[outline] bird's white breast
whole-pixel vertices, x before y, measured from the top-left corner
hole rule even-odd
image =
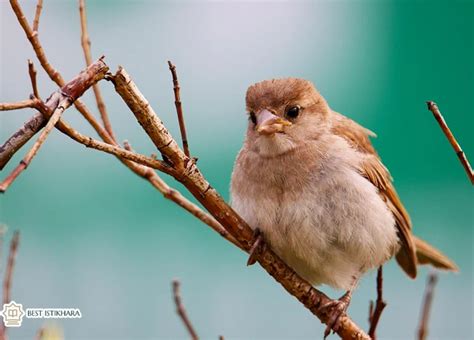
[[[234,170],[231,189],[232,195],[232,206],[249,224],[252,228],[259,228],[276,253],[307,280],[314,284],[327,284],[336,288],[348,289],[362,273],[383,263],[392,256],[398,245],[398,240],[393,216],[377,192],[376,188],[358,173],[354,167],[361,155],[354,150],[341,138],[336,138],[328,142],[328,148],[324,154],[312,158],[304,157],[305,163],[301,165],[299,152],[284,157],[264,158],[255,153],[247,153],[245,157],[240,156]],[[304,152],[313,152],[310,147]]]

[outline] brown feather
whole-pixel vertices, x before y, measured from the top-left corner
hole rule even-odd
[[[414,242],[415,242],[418,261],[421,264],[431,264],[437,268],[446,270],[455,271],[457,272],[459,270],[456,264],[444,255],[438,250],[424,241],[420,239],[413,235]]]

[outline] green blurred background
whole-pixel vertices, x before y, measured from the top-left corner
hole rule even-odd
[[[131,1],[88,1],[88,18],[94,59],[103,54],[113,70],[120,64],[126,68],[175,137],[179,135],[174,109],[172,85],[166,61],[171,59],[178,67],[191,150],[206,177],[227,200],[232,165],[243,139],[246,124],[244,96],[248,84],[268,78],[297,75],[313,81],[334,109],[345,114],[379,134],[374,142],[395,180],[399,192],[412,217],[416,234],[436,245],[454,259],[462,271],[458,274],[441,275],[436,291],[429,331],[432,339],[470,339],[473,335],[473,191],[464,171],[426,106],[425,100],[436,100],[467,155],[474,161],[473,121],[472,108],[473,82],[474,2],[446,1],[359,1],[268,3],[226,3]],[[246,268],[246,255],[220,238],[206,226],[164,198],[149,185],[109,155],[86,149],[55,130],[25,173],[0,198],[0,222],[9,226],[5,245],[14,229],[21,230],[21,241],[13,284],[13,298],[27,307],[80,307],[83,319],[60,321],[67,339],[174,339],[188,336],[174,312],[170,284],[173,277],[182,280],[182,294],[191,319],[202,338],[216,339],[220,333],[230,339],[316,339],[322,336],[323,326],[258,266]],[[45,1],[38,34],[51,62],[68,80],[84,67],[80,38],[78,7],[76,1]],[[385,297],[388,302],[378,332],[382,339],[408,339],[414,337],[428,269],[422,269],[417,280],[409,280],[392,261],[385,268]],[[1,101],[23,100],[31,93],[26,60],[35,57],[7,1],[1,1]],[[135,148],[146,155],[156,151],[109,83],[101,84],[117,137],[129,140]],[[361,325],[367,327],[368,302],[375,297],[375,273],[364,277],[350,307],[350,315]],[[0,113],[2,142],[21,125],[33,112],[28,111]],[[12,339],[31,339],[44,320],[26,319],[21,328],[8,330]],[[64,117],[82,132],[95,136],[76,110],[70,108]],[[45,98],[56,88],[37,64],[41,96]],[[33,19],[35,1],[21,1],[28,19]],[[22,149],[2,174],[2,179],[18,162],[28,148]],[[92,92],[83,98],[96,113]],[[341,293],[321,287],[333,298]],[[7,250],[4,245],[2,263]]]

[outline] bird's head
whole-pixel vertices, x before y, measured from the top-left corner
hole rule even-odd
[[[263,81],[250,86],[247,91],[246,98],[246,107],[249,117],[246,143],[251,149],[266,157],[272,157],[281,155],[291,151],[310,140],[316,139],[327,130],[330,111],[329,107],[324,99],[315,88],[312,83],[306,80],[294,78],[282,78]]]

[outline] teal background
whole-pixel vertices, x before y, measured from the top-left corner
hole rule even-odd
[[[113,70],[119,64],[125,67],[175,137],[179,135],[173,102],[172,85],[166,61],[171,59],[178,67],[191,150],[207,178],[227,200],[232,165],[243,139],[246,124],[244,97],[247,86],[262,79],[286,76],[303,77],[313,81],[334,109],[349,116],[379,134],[374,143],[396,181],[397,189],[412,217],[415,233],[438,247],[458,263],[460,274],[442,274],[436,290],[429,330],[432,339],[473,339],[473,190],[461,166],[424,102],[435,99],[468,156],[474,157],[473,120],[472,109],[474,44],[473,1],[374,1],[229,3],[134,1],[88,1],[88,19],[94,59],[103,54]],[[223,240],[209,228],[167,200],[111,156],[80,146],[55,130],[30,166],[0,199],[0,221],[10,227],[4,243],[10,240],[13,229],[21,230],[21,241],[13,282],[13,298],[27,307],[79,307],[84,318],[59,322],[67,339],[170,339],[188,337],[176,315],[171,296],[171,280],[178,277],[182,282],[182,295],[191,319],[202,338],[216,339],[220,333],[230,339],[316,339],[322,336],[323,326],[258,266],[245,267],[246,255]],[[68,80],[84,67],[76,1],[45,1],[38,34],[51,62]],[[385,297],[388,302],[378,332],[380,339],[414,339],[428,269],[423,268],[415,281],[408,279],[392,261],[385,266]],[[1,20],[0,101],[24,100],[31,92],[26,59],[35,57],[7,1],[0,2]],[[100,83],[116,133],[120,140],[128,139],[139,152],[149,154],[156,151],[109,83]],[[375,298],[375,273],[364,277],[350,307],[350,316],[367,329],[368,300]],[[0,113],[2,142],[32,114],[32,110]],[[22,328],[9,330],[11,339],[31,339],[45,320],[25,319]],[[69,109],[64,118],[83,133],[95,136],[76,110]],[[56,88],[35,62],[39,71],[39,89],[44,99]],[[23,148],[1,174],[3,179],[27,151]],[[33,19],[35,2],[21,1],[28,19]],[[97,114],[91,91],[83,98]],[[322,290],[335,297],[341,294],[322,286]],[[1,261],[5,264],[5,245]],[[179,188],[170,178],[167,182]]]

